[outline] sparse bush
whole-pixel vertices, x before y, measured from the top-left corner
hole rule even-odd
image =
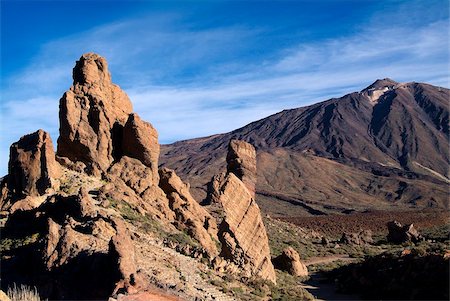
[[[12,300],[10,301],[41,301],[40,297],[35,286],[32,288],[25,285],[23,285],[17,286],[15,283],[12,287],[8,288],[7,292],[7,296]]]
[[[0,240],[0,253],[13,250],[18,248],[32,244],[39,240],[39,233],[35,233],[28,236],[19,238],[7,238],[5,237]]]

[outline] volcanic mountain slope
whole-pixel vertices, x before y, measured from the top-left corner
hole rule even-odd
[[[256,147],[258,155],[257,198],[263,208],[284,215],[308,212],[317,214],[352,209],[411,207],[448,207],[447,195],[449,154],[448,146],[449,130],[449,115],[448,104],[450,90],[422,83],[398,83],[390,79],[382,79],[360,91],[309,106],[280,112],[228,133],[184,141],[162,146],[161,159],[162,165],[175,169],[182,178],[190,183],[198,200],[205,196],[205,185],[217,171],[225,165],[226,145],[231,138],[248,141]]]

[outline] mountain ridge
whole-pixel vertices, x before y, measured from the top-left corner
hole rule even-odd
[[[449,135],[448,120],[449,113],[446,104],[450,90],[442,87],[437,87],[424,83],[399,83],[389,79],[380,79],[361,91],[349,93],[339,98],[333,98],[304,107],[284,110],[227,133],[180,141],[167,145],[162,145],[161,161],[163,165],[175,169],[185,180],[189,181],[197,193],[197,198],[203,198],[204,183],[213,170],[222,167],[226,139],[237,139],[244,140],[254,145],[259,154],[272,154],[277,149],[284,149],[296,157],[301,154],[305,158],[309,156],[324,158],[355,169],[351,173],[367,172],[376,177],[381,174],[399,177],[398,183],[405,182],[401,179],[416,179],[427,182],[427,189],[421,188],[403,201],[407,203],[419,198],[424,200],[426,193],[437,190],[443,191],[443,183],[448,183],[447,170],[449,159],[447,143]],[[428,200],[444,207],[448,207],[443,194],[435,199],[434,195]],[[264,181],[260,165],[258,169],[259,192],[266,181],[269,185],[273,180]],[[306,197],[310,202],[320,201],[320,198]],[[401,190],[404,184],[398,184],[394,191]],[[286,180],[295,183],[295,179],[289,176]],[[302,166],[291,167],[287,170],[292,171]],[[293,163],[292,157],[283,163]],[[393,197],[381,196],[385,201]],[[295,198],[300,198],[302,194],[295,194]],[[412,182],[406,186],[414,186]]]

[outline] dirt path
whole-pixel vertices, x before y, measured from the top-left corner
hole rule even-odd
[[[301,284],[301,287],[305,289],[314,296],[316,300],[320,301],[341,300],[362,300],[358,296],[354,295],[341,294],[336,292],[336,287],[334,283],[327,282],[323,281],[326,280],[321,273],[317,273],[310,275],[310,279],[304,283]]]
[[[325,264],[330,263],[336,261],[341,261],[352,262],[357,260],[357,259],[349,257],[348,255],[332,255],[334,256],[318,257],[312,257],[304,261],[304,262],[306,266],[318,264]]]
[[[335,284],[331,282],[327,282],[322,273],[312,273],[309,280],[301,284],[301,287],[305,289],[313,295],[316,299],[320,301],[337,300],[360,300],[359,296],[351,295],[346,295],[337,293]],[[358,259],[351,258],[347,255],[332,255],[334,256],[318,257],[314,257],[310,258],[304,262],[307,266],[319,264],[325,264],[337,261],[353,262]]]

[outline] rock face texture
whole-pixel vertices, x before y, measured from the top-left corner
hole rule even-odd
[[[125,156],[123,156],[120,160],[110,167],[106,176],[109,183],[105,185],[100,189],[100,193],[104,199],[124,202],[140,212],[142,214],[148,214],[161,220],[171,222],[174,218],[174,213],[169,207],[169,203],[167,197],[162,189],[158,186],[159,176],[155,178],[154,171],[149,167],[140,162],[139,160]]]
[[[220,255],[224,258],[229,260],[239,267],[244,273],[250,276],[258,276],[276,283],[276,276],[271,260],[267,234],[264,226],[259,208],[254,199],[254,193],[250,191],[244,183],[232,172],[229,172],[225,175],[221,175],[214,177],[210,186],[210,201],[212,205],[220,207],[223,218],[219,226],[219,239],[222,244],[222,247]],[[254,149],[247,146],[236,141],[232,141],[229,148],[230,154],[228,157],[233,164],[228,170],[237,171],[241,176],[243,171],[256,160]],[[250,155],[249,164],[243,160],[244,156],[236,156],[236,153],[241,154],[240,150],[236,152],[237,146],[244,146],[247,151],[243,153]]]
[[[137,159],[150,168],[152,172],[153,179],[157,184],[158,180],[158,161],[160,149],[158,141],[158,134],[151,124],[141,120],[137,114],[130,114],[126,123],[123,129],[123,133],[122,150],[124,155]]]
[[[228,151],[226,159],[227,163],[227,172],[235,174],[245,185],[251,193],[253,197],[255,196],[256,176],[256,152],[254,147],[250,144],[244,141],[236,140],[232,139],[230,142],[228,147]]]
[[[422,238],[422,237],[414,226],[413,224],[405,225],[404,226],[400,223],[396,221],[392,221],[387,224],[389,234],[388,232],[387,239],[388,241],[393,243],[398,244],[405,242],[419,242]]]
[[[275,267],[280,270],[285,271],[294,276],[304,277],[308,276],[308,271],[306,265],[301,261],[298,253],[292,247],[288,247],[283,250],[281,254],[272,260]]]
[[[9,272],[5,275],[2,271],[2,280],[12,283],[21,279],[26,275],[27,279],[33,279],[40,292],[48,298],[61,300],[74,299],[103,299],[114,291],[119,292],[133,292],[139,287],[140,283],[136,267],[134,255],[134,247],[131,236],[123,219],[107,210],[97,206],[86,190],[82,189],[78,194],[68,196],[57,194],[51,196],[37,208],[28,210],[14,212],[9,216],[2,234],[9,237],[37,235],[40,239],[36,241],[36,248],[25,248],[22,252],[15,254],[14,260],[5,260],[1,266]]]
[[[45,194],[47,190],[55,186],[60,175],[60,169],[59,165],[55,160],[55,155],[52,142],[50,135],[42,130],[38,131],[28,135],[23,136],[18,142],[12,144],[10,150],[10,158],[8,167],[9,175],[10,187],[16,195],[27,196],[36,196]]]
[[[217,225],[215,219],[201,206],[194,200],[189,191],[189,186],[181,181],[174,171],[163,167],[160,171],[160,186],[166,194],[169,200],[169,205],[175,216],[175,224],[178,229],[185,231],[192,237],[196,239],[205,250],[212,256],[217,255],[218,252],[216,244],[217,239]]]
[[[60,133],[58,144],[57,154],[62,157],[66,157],[74,162],[81,162],[85,164],[88,173],[97,175],[107,170],[113,161],[115,156],[121,154],[122,128],[128,119],[128,115],[132,112],[132,105],[127,95],[116,85],[112,83],[106,60],[102,57],[93,53],[83,54],[73,70],[73,86],[63,96],[60,101]]]

